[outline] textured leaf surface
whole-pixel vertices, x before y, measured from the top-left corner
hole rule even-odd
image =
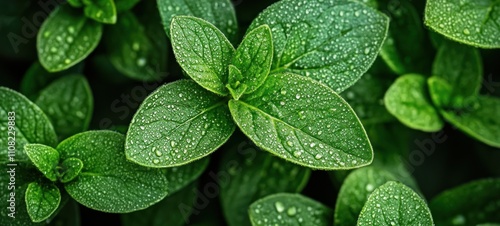
[[[84,14],[88,17],[98,22],[109,24],[115,24],[117,19],[117,14],[115,5],[114,0],[84,0],[83,2],[85,5],[84,10]]]
[[[424,200],[410,188],[398,182],[390,181],[376,189],[369,197],[362,210],[357,223],[358,226],[369,225],[434,225],[430,210]]]
[[[178,191],[182,189],[197,179],[203,172],[207,167],[210,159],[206,157],[188,164],[176,167],[170,167],[165,169],[165,175],[169,184],[169,193],[173,193]]]
[[[328,85],[337,92],[341,92],[356,82],[368,69],[375,59],[385,39],[388,27],[388,18],[370,7],[357,2],[330,0],[284,0],[276,3],[266,9],[255,19],[250,27],[249,31],[263,24],[269,25],[272,33],[274,48],[274,58],[271,71],[285,71],[297,73],[314,79]]]
[[[303,225],[327,226],[331,225],[332,213],[331,209],[316,201],[299,194],[293,194],[281,193],[279,194],[271,195],[257,201],[252,204],[249,209],[249,215],[253,226],[254,225]]]
[[[60,153],[61,159],[77,158],[82,161],[84,166],[77,178],[66,184],[64,186],[69,195],[81,204],[95,210],[113,213],[121,213],[130,212],[146,208],[161,200],[167,195],[168,183],[161,171],[142,167],[130,162],[125,158],[124,151],[124,136],[118,133],[109,131],[87,131],[89,132],[80,133],[65,140],[58,145],[57,149]]]
[[[441,113],[446,120],[467,134],[480,141],[494,147],[500,147],[500,117],[497,116],[500,111],[500,99],[495,97],[485,96],[479,96],[476,105],[465,109],[456,111],[450,110],[442,110]]]
[[[27,154],[31,161],[45,177],[54,182],[58,179],[57,176],[56,168],[59,163],[59,154],[56,149],[52,148],[52,147],[40,144],[26,144],[24,147],[24,152]]]
[[[442,128],[444,124],[440,117],[438,110],[433,105],[427,93],[428,93],[426,78],[418,74],[408,74],[400,77],[395,81],[387,91],[384,98],[384,102],[388,111],[398,119],[402,123],[411,128],[429,132],[438,131]]]
[[[240,45],[236,50],[232,63],[237,68],[241,71],[241,76],[240,78],[233,76],[230,72],[229,77],[229,83],[231,87],[236,88],[241,84],[245,84],[247,88],[244,93],[252,93],[263,84],[269,74],[273,57],[273,46],[270,28],[266,25],[262,25],[247,34]]]
[[[177,61],[183,69],[193,80],[206,89],[220,95],[227,95],[228,92],[225,86],[228,80],[228,66],[231,61],[235,51],[234,48],[221,31],[211,24],[199,18],[184,16],[178,16],[172,19],[171,28],[172,35],[171,39],[173,48]]]
[[[62,183],[66,183],[76,178],[80,173],[83,168],[83,163],[80,159],[74,158],[66,158],[61,164],[60,180]]]
[[[122,73],[134,79],[146,81],[160,80],[163,76],[160,72],[164,72],[166,68],[168,48],[166,37],[155,37],[146,32],[148,26],[157,31],[153,33],[159,32],[163,33],[162,29],[160,25],[155,26],[141,23],[132,12],[128,12],[121,13],[117,23],[106,30],[108,35],[105,38],[107,53],[111,62],[115,68]],[[155,41],[162,44],[156,45]]]
[[[500,212],[500,179],[484,179],[471,182],[448,190],[438,195],[430,202],[429,206],[432,211],[436,224],[445,226],[450,225],[475,225],[486,222],[500,222],[500,215],[497,214]]]
[[[179,15],[193,16],[196,17],[201,18],[213,24],[224,33],[226,37],[233,41],[235,40],[238,30],[238,26],[233,5],[230,0],[207,0],[203,1],[195,0],[157,0],[158,8],[167,34],[170,38],[170,25],[174,16]]]
[[[33,182],[28,185],[26,192],[25,198],[27,210],[30,217],[33,222],[40,222],[45,220],[51,216],[57,209],[61,201],[61,194],[59,190],[56,185],[52,184],[40,184],[36,182]]]
[[[389,181],[395,180],[395,177],[390,173],[380,168],[371,166],[358,169],[349,174],[344,181],[337,197],[337,200],[335,208],[334,225],[339,226],[345,226],[356,225],[360,213],[369,196],[375,189]]]
[[[361,123],[354,112],[346,102],[331,89],[309,78],[289,73],[270,74],[268,79],[257,91],[239,100],[230,100],[229,107],[232,115],[241,130],[258,146],[280,157],[292,162],[309,167],[319,169],[344,169],[355,168],[366,165],[372,162],[373,154],[371,146]]]
[[[57,143],[57,138],[52,125],[49,120],[39,107],[34,104],[21,94],[8,88],[0,87],[0,114],[0,146],[5,148],[0,148],[0,162],[8,162],[8,142],[12,141],[12,137],[15,137],[15,148],[16,152],[15,161],[23,161],[30,162],[23,150],[26,143],[36,143],[43,144],[54,147]],[[8,122],[9,112],[13,112],[15,115],[14,126],[9,128]]]
[[[38,33],[37,42],[38,57],[42,66],[50,72],[54,72],[64,70],[76,64],[86,58],[97,46],[101,38],[102,32],[102,25],[95,21],[91,20],[80,14],[77,10],[70,7],[57,7],[43,23]]]
[[[281,192],[301,192],[307,183],[311,172],[309,169],[287,162],[268,153],[261,151],[251,142],[244,140],[228,150],[223,157],[219,168],[219,173],[221,178],[224,173],[220,172],[226,172],[230,179],[220,182],[221,188],[220,195],[221,203],[225,217],[229,225],[234,226],[243,226],[250,225],[250,221],[248,217],[248,209],[251,203],[268,195]]]
[[[484,0],[480,1],[474,0],[463,0],[458,2],[451,0],[429,0],[426,5],[425,12],[425,24],[437,32],[456,41],[483,48],[500,48],[500,25],[500,2],[496,0]]]
[[[39,96],[35,102],[47,115],[51,121],[60,139],[63,139],[80,132],[87,130],[93,113],[93,96],[89,85],[85,77],[80,75],[67,75],[55,81],[41,91]]]
[[[169,167],[183,165],[210,154],[227,141],[235,128],[228,109],[226,100],[204,89],[191,80],[180,80],[160,87],[148,97],[144,101],[134,116],[127,134],[125,150],[128,159],[141,165],[152,167]]]

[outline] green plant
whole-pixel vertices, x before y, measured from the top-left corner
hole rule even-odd
[[[431,0],[424,2],[401,0],[290,0],[270,1],[186,0],[71,0],[64,2],[18,0],[0,9],[0,162],[6,170],[0,176],[1,197],[0,225],[92,225],[110,215],[112,224],[129,226],[140,225],[423,225],[498,225],[500,221],[500,171],[497,164],[500,159],[500,111],[498,73],[500,4],[498,0],[471,1]]]

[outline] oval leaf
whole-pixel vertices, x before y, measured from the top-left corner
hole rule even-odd
[[[357,168],[371,163],[373,158],[373,152],[364,128],[354,112],[346,102],[331,89],[309,78],[289,73],[280,73],[278,74],[271,74],[263,85],[253,93],[239,100],[230,100],[229,107],[232,115],[241,130],[258,146],[284,159],[310,168],[331,170]]]
[[[446,191],[438,195],[430,202],[429,206],[432,212],[437,225],[449,226],[456,225],[475,225],[486,222],[500,222],[500,215],[498,214],[500,211],[500,179],[484,179],[471,182]]]
[[[453,0],[428,0],[425,9],[425,16],[424,20],[425,24],[437,32],[449,38],[459,42],[483,48],[500,48],[500,29],[498,22],[500,19],[500,6],[497,1],[491,0],[480,1],[472,0],[463,0],[458,2]]]
[[[69,195],[81,204],[95,210],[113,213],[121,213],[130,212],[146,208],[163,199],[167,194],[168,183],[161,171],[142,167],[130,162],[125,158],[124,151],[124,136],[118,133],[110,131],[88,131],[73,136],[61,142],[56,148],[60,153],[61,159],[76,158],[80,159],[84,165],[78,177],[68,183],[64,184],[64,186]]]
[[[369,225],[434,225],[430,210],[424,200],[410,188],[398,182],[390,181],[379,187],[370,195],[361,212],[357,224],[358,226]]]
[[[9,127],[8,121],[0,124],[0,131],[3,131],[0,135],[0,147],[5,147],[0,149],[0,162],[15,161],[29,162],[30,161],[23,150],[26,143],[36,143],[43,144],[54,147],[57,143],[57,138],[52,125],[49,120],[39,107],[30,101],[20,93],[4,87],[0,87],[0,112],[0,116],[4,120],[8,120],[10,116],[12,126]],[[8,153],[8,142],[12,141],[12,137],[15,137],[15,156],[12,161],[8,157],[13,155]]]
[[[369,167],[371,166],[358,169],[350,173],[344,181],[340,189],[336,202],[334,220],[334,225],[339,226],[347,226],[356,225],[360,213],[369,196],[375,189],[389,181],[395,180],[395,177],[390,173],[385,170],[375,167]]]
[[[56,149],[52,148],[52,147],[40,144],[27,144],[23,147],[25,152],[32,162],[45,177],[54,182],[58,179],[57,174],[56,168],[59,163],[59,154]]]
[[[238,48],[232,61],[232,64],[241,71],[241,78],[236,77],[229,75],[229,83],[232,88],[237,88],[239,84],[244,84],[248,87],[244,92],[248,94],[253,92],[264,83],[270,71],[273,55],[273,46],[270,27],[266,25],[263,25],[251,31],[246,35]]]
[[[356,82],[368,69],[374,61],[383,43],[387,33],[389,20],[386,16],[363,4],[351,1],[325,0],[310,0],[306,1],[288,0],[282,0],[265,9],[253,22],[248,31],[264,24],[269,25],[272,32],[274,51],[274,57],[272,71],[285,71],[292,72],[309,77],[326,84],[337,92],[341,92]]]
[[[226,175],[228,179],[219,181],[220,187],[220,195],[221,203],[225,217],[229,225],[234,226],[243,226],[250,225],[250,221],[247,213],[248,208],[252,202],[271,194],[281,192],[301,192],[307,183],[311,172],[309,169],[288,162],[260,150],[251,142],[245,139],[229,149],[222,158],[218,173],[219,180]]]
[[[57,7],[44,22],[41,27],[37,37],[37,43],[38,57],[42,66],[50,72],[54,72],[64,70],[76,64],[86,58],[97,46],[101,38],[102,32],[102,25],[81,15],[77,10],[70,7]]]
[[[191,80],[180,80],[163,86],[159,88],[144,100],[133,118],[128,131],[125,147],[127,158],[140,165],[151,167],[170,167],[183,165],[203,157],[211,153],[227,141],[233,132],[235,127],[226,104],[227,100],[204,89]]]
[[[41,91],[39,96],[35,102],[47,115],[53,124],[57,133],[61,139],[63,139],[80,132],[87,130],[92,116],[93,108],[93,96],[89,85],[85,77],[80,75],[68,75],[70,76],[65,76],[55,81]]]
[[[67,158],[61,163],[60,168],[60,180],[62,183],[66,183],[76,178],[80,173],[83,168],[83,163],[80,159],[74,158]]]
[[[302,225],[328,226],[332,225],[331,221],[332,217],[332,210],[320,203],[307,197],[297,194],[280,193],[280,194],[271,195],[257,201],[252,204],[249,209],[249,215],[253,226],[254,225],[286,225],[290,226],[297,225],[297,226]]]
[[[171,28],[172,35],[171,40],[174,53],[179,64],[193,80],[206,89],[220,95],[228,95],[225,85],[228,79],[228,67],[235,52],[234,48],[221,31],[211,24],[199,18],[184,16],[177,16],[172,19]]]
[[[40,222],[45,220],[49,218],[58,208],[61,201],[61,194],[59,190],[56,185],[52,184],[40,184],[36,182],[33,182],[28,185],[26,192],[25,198],[27,210],[30,217],[33,222]]]
[[[115,6],[114,0],[84,0],[83,2],[85,6],[84,9],[84,14],[88,17],[98,22],[109,24],[115,24],[117,19],[117,14]]]
[[[444,123],[441,119],[437,109],[432,104],[427,95],[428,90],[426,80],[426,78],[418,74],[408,74],[400,77],[390,86],[384,97],[384,102],[388,111],[397,118],[400,122],[413,129],[421,130],[427,132],[439,131],[443,127]]]
[[[166,37],[151,37],[147,31],[146,26],[139,21],[133,13],[129,12],[125,12],[120,14],[117,24],[111,26],[106,30],[107,34],[105,38],[107,53],[110,61],[117,70],[131,78],[146,81],[151,81],[160,80],[165,75],[161,73],[166,69],[167,59],[166,61],[168,51]],[[158,32],[163,33],[161,26],[159,25],[154,28]],[[161,42],[161,45],[156,45],[156,42]],[[152,25],[147,25],[152,27]]]
[[[196,0],[157,0],[158,8],[167,34],[170,38],[170,25],[174,16],[179,15],[194,16],[205,20],[214,25],[225,34],[225,36],[234,41],[237,36],[238,28],[235,12],[232,2],[228,0],[206,0],[202,1]]]

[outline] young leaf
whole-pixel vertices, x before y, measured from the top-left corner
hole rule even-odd
[[[228,65],[230,64],[235,51],[234,48],[221,31],[208,22],[198,18],[186,16],[177,16],[172,19],[171,28],[171,39],[174,53],[179,64],[193,80],[206,89],[220,95],[227,95],[228,91],[225,86],[228,80]]]
[[[358,226],[369,225],[434,225],[431,213],[424,200],[410,188],[398,182],[390,181],[379,187],[370,195],[361,212],[357,224]]]
[[[114,0],[116,11],[119,12],[126,11],[132,9],[135,5],[141,1],[142,0]]]
[[[59,190],[56,185],[52,184],[41,184],[37,182],[33,182],[28,185],[26,190],[25,199],[27,211],[30,217],[33,222],[40,222],[45,220],[51,216],[58,208],[61,201],[61,194]]]
[[[481,57],[479,51],[472,47],[449,41],[442,43],[439,49],[433,64],[432,70],[432,74],[443,79],[449,83],[453,88],[452,97],[464,97],[477,96],[481,87],[482,78],[483,74]]]
[[[500,98],[485,96],[479,96],[475,104],[476,106],[471,106],[463,110],[459,110],[456,112],[452,110],[442,110],[441,113],[446,120],[470,136],[488,145],[499,148],[500,146],[500,117],[498,117],[498,112],[500,112]]]
[[[76,158],[80,159],[83,163],[83,167],[78,177],[64,185],[65,188],[69,195],[81,204],[95,210],[113,213],[123,213],[130,212],[146,208],[163,199],[167,194],[168,183],[161,171],[142,167],[130,162],[125,158],[124,151],[124,135],[110,131],[90,131],[77,134],[63,141],[57,146],[61,159]]]
[[[360,213],[369,196],[375,189],[389,181],[396,180],[395,176],[381,168],[368,166],[368,167],[359,168],[350,173],[344,181],[340,189],[336,202],[334,220],[334,225],[341,226],[356,225]]]
[[[500,179],[484,179],[471,182],[446,191],[438,195],[430,202],[429,206],[432,212],[437,225],[449,226],[456,225],[475,225],[486,222],[500,222],[500,215],[498,214],[500,211]]]
[[[332,210],[320,203],[307,197],[297,194],[278,193],[280,194],[271,195],[257,201],[252,204],[249,209],[249,215],[253,226],[262,225],[287,225],[291,226],[296,225],[303,225],[305,224],[319,226],[328,226],[332,225],[331,221],[332,217]]]
[[[61,163],[59,175],[61,183],[67,183],[76,178],[80,173],[83,168],[83,163],[80,159],[76,158],[67,158]]]
[[[428,92],[426,80],[424,76],[417,74],[408,74],[400,77],[395,81],[387,91],[384,98],[384,102],[388,111],[397,118],[400,122],[413,129],[421,130],[427,132],[431,132],[438,131],[442,128],[444,124],[438,112],[432,104],[428,97],[427,92]]]
[[[448,108],[452,106],[452,102],[453,88],[444,78],[436,76],[432,76],[427,79],[427,82],[431,99],[434,105],[439,108]],[[464,106],[460,106],[461,108]]]
[[[37,37],[37,47],[39,60],[43,67],[50,72],[54,72],[64,70],[76,64],[84,59],[95,49],[101,38],[102,32],[102,24],[88,19],[79,13],[78,10],[62,6],[54,10],[44,22],[41,27]]]
[[[234,41],[237,35],[238,27],[234,8],[230,0],[207,0],[203,1],[195,0],[157,0],[158,7],[167,36],[171,37],[170,25],[174,16],[179,15],[194,16],[205,20],[214,25],[226,35],[230,40]]]
[[[57,143],[57,138],[52,125],[41,109],[21,94],[5,87],[0,87],[0,112],[0,116],[5,123],[0,123],[0,131],[3,131],[0,135],[0,147],[5,147],[0,149],[0,162],[13,162],[9,160],[8,145],[9,141],[12,142],[12,137],[15,137],[15,157],[12,161],[21,162],[28,162],[30,161],[23,150],[26,143],[36,143],[43,144],[54,147]],[[8,121],[10,118],[12,123],[10,127]]]
[[[39,171],[43,173],[44,176],[54,183],[57,179],[56,167],[59,163],[59,154],[56,149],[52,148],[52,147],[40,144],[27,144],[23,147],[25,152],[30,159],[33,164],[37,167]]]
[[[247,84],[241,84],[239,80],[243,81],[244,77],[242,73],[237,67],[233,65],[229,65],[229,84],[226,85],[232,97],[237,100],[245,93],[248,88]]]
[[[84,6],[85,4],[84,10],[84,14],[88,17],[98,22],[109,24],[115,24],[117,19],[117,14],[115,6],[114,0],[83,0]]]
[[[188,186],[168,196],[158,203],[148,208],[147,209],[121,215],[121,221],[123,226],[136,226],[140,225],[147,226],[184,226],[189,221],[189,217],[193,209],[192,206],[195,202],[197,198],[195,190],[198,183],[189,183]]]
[[[480,1],[472,0],[465,0],[458,2],[451,0],[428,0],[425,9],[425,16],[424,20],[425,24],[437,32],[451,39],[465,44],[483,48],[500,48],[500,29],[497,22],[500,18],[500,8],[497,1],[491,0]]]
[[[239,69],[242,77],[238,78],[229,73],[229,84],[232,88],[236,88],[241,84],[245,84],[247,88],[245,91],[246,94],[253,92],[263,84],[269,74],[273,57],[273,46],[270,28],[266,25],[262,25],[249,32],[244,38],[237,50],[232,61],[232,65]]]
[[[272,32],[274,51],[274,57],[271,71],[275,72],[282,71],[292,72],[309,77],[326,84],[337,92],[341,92],[356,82],[368,69],[374,61],[383,43],[387,33],[389,21],[387,17],[373,9],[361,3],[350,1],[326,0],[282,0],[265,9],[253,22],[248,30],[250,31],[261,25],[266,24],[270,26]]]
[[[244,140],[235,145],[226,152],[222,159],[217,176],[219,178],[221,203],[227,223],[231,226],[246,226],[251,224],[247,213],[248,208],[252,202],[271,194],[281,192],[301,192],[307,183],[310,175],[310,170],[283,160],[260,150],[251,142]]]
[[[232,116],[241,130],[259,147],[291,162],[316,169],[324,169],[328,170],[357,168],[372,163],[373,153],[370,143],[361,123],[354,112],[346,102],[331,89],[320,83],[309,78],[289,73],[270,74],[265,83],[253,93],[239,100],[230,100],[229,105]]]
[[[120,14],[118,21],[114,26],[110,26],[106,31],[105,41],[106,43],[107,54],[112,64],[117,70],[131,78],[146,81],[152,81],[159,80],[164,76],[160,73],[166,70],[167,59],[166,61],[168,51],[166,39],[165,37],[161,46],[155,45],[156,40],[161,42],[162,38],[149,37],[145,27],[136,17],[132,12],[125,12]],[[159,25],[157,27],[159,31],[163,28]]]
[[[85,77],[81,75],[67,75],[55,81],[41,91],[39,96],[35,102],[48,116],[55,128],[57,134],[58,134],[61,140],[77,133],[87,130],[92,116],[93,108],[93,96],[89,85]]]
[[[128,159],[140,165],[151,167],[170,167],[183,165],[206,156],[214,151],[228,140],[235,128],[227,106],[227,100],[204,89],[191,80],[180,80],[163,86],[159,88],[144,100],[133,118],[127,133],[125,152]]]
[[[182,189],[197,179],[203,172],[207,167],[209,162],[209,158],[207,157],[201,159],[182,166],[166,168],[164,174],[169,182],[169,192],[172,193],[176,192]]]

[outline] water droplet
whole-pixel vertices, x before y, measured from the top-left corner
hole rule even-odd
[[[73,41],[73,37],[69,36],[66,38],[66,40],[68,43],[72,43]]]
[[[295,151],[294,154],[295,157],[297,157],[301,156],[302,152],[303,151]]]
[[[300,94],[297,94],[296,97],[296,99],[300,99],[301,95],[300,97]]]
[[[463,30],[463,32],[465,35],[469,35],[470,33],[470,32],[467,28]]]
[[[315,143],[311,143],[310,146],[312,148],[316,146],[316,144]]]
[[[160,161],[158,159],[154,159],[153,162],[155,164],[159,164]]]
[[[287,91],[283,89],[282,91],[281,89],[281,94],[284,95],[288,92]]]
[[[132,46],[132,48],[134,51],[138,51],[140,48],[140,44],[138,42],[134,42]]]
[[[289,141],[287,141],[287,145],[291,147],[293,146],[293,142]]]
[[[283,203],[282,203],[278,201],[279,202],[275,202],[275,206],[276,210],[280,213],[284,211],[285,207],[284,207]]]
[[[171,141],[170,144],[173,149],[176,145],[176,142],[175,141]]]
[[[323,157],[322,154],[316,154],[315,159],[319,159],[318,160],[322,158]]]
[[[368,46],[367,48],[365,48],[364,52],[365,54],[369,54],[371,50]]]
[[[455,225],[464,225],[466,222],[466,220],[464,216],[462,215],[458,215],[456,216],[452,219],[452,223]]]
[[[366,191],[370,192],[374,190],[374,186],[371,184],[367,184],[365,188],[366,190]]]
[[[280,105],[284,106],[282,105],[285,105],[285,103],[286,102],[282,101],[281,100]]]
[[[75,30],[73,26],[69,26],[68,28],[68,32],[72,34],[76,31]]]
[[[50,36],[50,32],[49,31],[45,31],[47,32],[44,32],[43,36],[44,34],[44,37],[46,37]]]
[[[296,211],[297,212],[295,207],[291,206],[293,207],[288,208],[287,213],[289,216],[293,216],[296,215]]]
[[[144,126],[140,126],[140,129],[143,130],[146,128]]]
[[[146,59],[141,57],[142,58],[137,59],[137,64],[140,68],[141,67],[145,66],[146,62]]]
[[[71,60],[69,59],[65,59],[64,63],[69,64],[71,63]]]
[[[50,51],[53,53],[57,52],[57,48],[53,47],[52,48],[51,46]]]

